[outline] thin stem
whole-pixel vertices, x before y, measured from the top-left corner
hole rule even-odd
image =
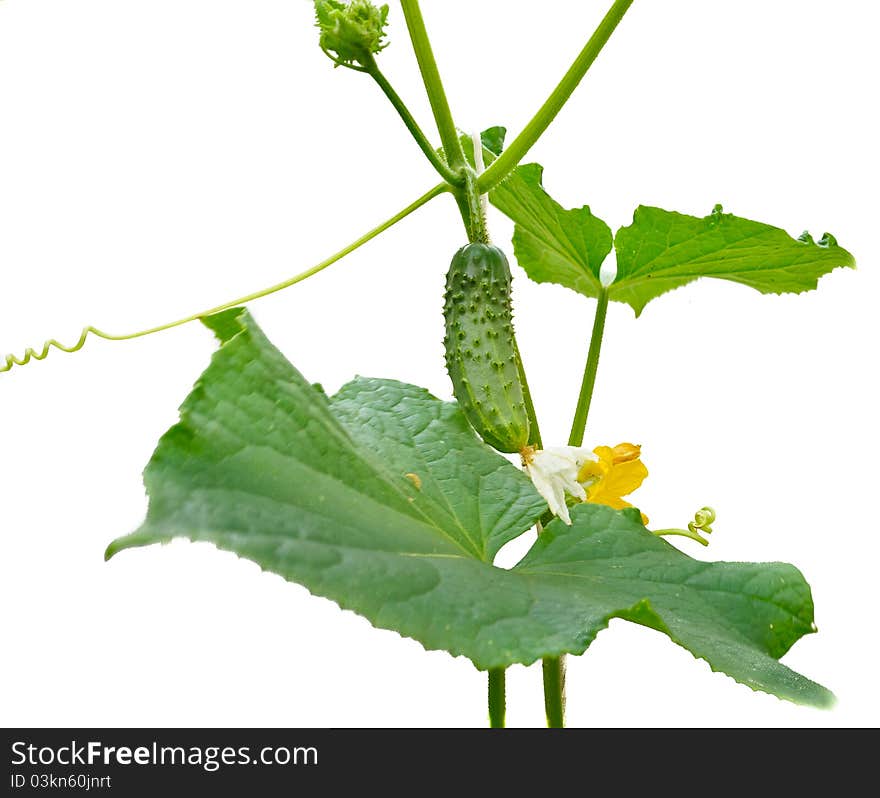
[[[421,12],[418,0],[400,0],[412,44],[441,141],[447,163],[454,175],[462,172],[466,164],[457,129],[454,122]],[[466,191],[459,188],[453,193],[462,219],[470,238],[474,229]]]
[[[488,244],[490,241],[482,197],[478,189],[476,172],[466,166],[463,171],[465,180],[463,192],[467,208],[467,216],[463,218],[468,234],[469,242]]]
[[[454,173],[440,157],[415,120],[408,108],[379,68],[373,58],[365,70],[376,82],[398,113],[401,119],[428,160],[443,179],[443,180],[452,185],[462,185],[462,178]]]
[[[544,680],[544,696],[548,727],[559,727],[563,726],[564,710],[564,694],[565,666],[563,658],[546,657],[542,661]],[[542,440],[535,410],[521,356],[515,337],[513,341],[517,366],[527,414],[530,424],[529,444],[539,449],[543,448]],[[542,534],[543,529],[540,520],[536,525],[538,535]]]
[[[506,703],[505,688],[506,676],[505,669],[499,668],[489,670],[488,675],[488,705],[490,724],[490,728],[505,728],[505,723]]]
[[[289,287],[314,275],[338,261],[388,229],[437,196],[448,191],[449,187],[444,184],[438,184],[398,212],[345,247],[309,269],[279,283],[174,322],[149,329],[132,335],[115,337],[116,340],[138,337],[161,331],[223,311],[244,303],[259,299]]]
[[[616,0],[590,39],[548,99],[513,142],[481,177],[479,182],[481,190],[488,191],[513,170],[531,147],[543,133],[569,98],[610,37],[620,20],[632,4],[633,0]],[[582,445],[595,380],[604,327],[608,298],[604,287],[600,289],[589,352],[577,407],[569,439],[569,445],[578,446]],[[548,728],[562,728],[564,724],[565,696],[565,658],[561,657],[545,657],[542,662],[544,687],[545,709]]]
[[[473,148],[475,173],[478,178],[485,170],[485,166],[483,154],[483,147],[481,134],[474,132],[470,135]],[[481,217],[485,220],[488,213],[488,198],[486,194],[480,194],[477,186],[477,192],[480,202]]]
[[[568,442],[570,446],[581,446],[583,442],[590,405],[594,387],[603,337],[608,303],[608,290],[603,286],[599,292],[588,354],[577,405]],[[548,727],[561,728],[564,724],[565,690],[565,663],[564,656],[556,658],[549,657],[543,659],[543,668],[545,707]]]
[[[419,5],[418,0],[401,0],[402,8],[423,81],[437,126],[447,161],[451,169],[456,172],[465,165],[464,155],[429,39]]]
[[[117,340],[138,337],[161,331],[193,321],[269,295],[289,287],[314,275],[340,260],[388,229],[437,196],[450,190],[445,184],[438,184],[415,200],[400,211],[326,259],[307,270],[279,283],[171,323],[152,328],[132,335],[113,337]]]
[[[564,710],[564,700],[565,666],[563,657],[547,657],[542,660],[544,687],[545,710],[549,727],[559,727],[563,726]],[[530,424],[529,444],[539,449],[543,448],[542,440],[535,410],[518,345],[514,336],[514,346],[517,366],[523,393],[523,397]],[[543,528],[540,520],[536,525],[538,535],[542,534]]]
[[[599,25],[596,30],[549,97],[522,131],[510,144],[500,156],[486,171],[480,180],[480,190],[487,193],[512,171],[547,128],[567,101],[602,49],[626,12],[632,4],[633,0],[616,0]]]
[[[68,353],[76,352],[83,347],[89,335],[113,341],[129,340],[164,331],[269,295],[289,287],[314,275],[338,261],[406,217],[438,195],[450,191],[450,187],[444,182],[435,186],[397,213],[334,254],[307,270],[279,283],[169,323],[132,333],[120,335],[108,333],[91,326],[84,328],[77,342],[71,346],[66,346],[54,339],[47,340],[39,351],[28,348],[21,359],[13,355],[6,355],[0,369],[0,373],[8,371],[16,365],[21,366],[33,360],[44,360],[52,348]]]
[[[513,343],[516,359],[516,363],[523,395],[524,402],[530,427],[529,444],[540,450],[543,446],[539,426],[531,394],[522,359],[515,336],[513,336]]]
[[[545,712],[548,728],[564,728],[565,693],[565,663],[563,657],[545,657],[542,662],[544,685]]]
[[[676,528],[667,528],[669,529],[651,530],[652,534],[659,537],[666,536],[683,536],[691,539],[705,546],[709,546],[709,541],[694,531]]]
[[[601,287],[597,299],[597,303],[587,360],[585,366],[580,392],[568,442],[570,446],[581,446],[583,442],[587,420],[594,388],[604,331],[608,302],[608,293],[606,287]]]

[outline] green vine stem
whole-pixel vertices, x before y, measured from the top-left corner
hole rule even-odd
[[[599,292],[588,354],[577,404],[568,442],[570,446],[580,447],[583,442],[597,371],[603,337],[608,304],[608,290],[603,286]]]
[[[522,388],[524,402],[530,426],[530,431],[529,444],[539,449],[543,448],[542,439],[536,414],[520,351],[515,337],[514,336],[513,343],[515,352],[517,368]]]
[[[544,693],[545,711],[548,728],[562,728],[564,724],[565,694],[565,661],[563,656],[558,657],[547,657],[543,659],[542,665],[544,684]]]
[[[595,383],[603,337],[608,304],[608,294],[606,286],[602,286],[599,291],[587,359],[576,409],[568,442],[570,446],[580,447],[583,443],[588,415]],[[564,726],[565,690],[565,663],[564,656],[543,658],[543,669],[545,708],[548,728],[560,728]]]
[[[564,682],[565,670],[564,659],[560,657],[545,657],[542,661],[545,709],[548,727],[562,727],[564,718]],[[515,338],[513,339],[518,371],[523,392],[523,398],[530,424],[530,435],[529,444],[540,450],[543,445],[537,417],[519,349]],[[541,534],[543,530],[540,520],[536,526],[537,534]]]
[[[400,0],[410,37],[449,167],[455,172],[465,165],[465,160],[457,132],[421,12],[418,0]]]
[[[455,125],[424,22],[418,0],[401,0],[401,4],[413,48],[444,151],[447,163],[452,172],[457,175],[461,173],[467,165],[457,129]],[[458,187],[454,194],[463,221],[470,236],[474,224],[470,217],[470,210],[466,191]]]
[[[565,104],[611,36],[621,19],[632,4],[634,0],[616,0],[582,50],[546,101],[522,131],[480,178],[479,185],[481,192],[488,192],[506,177],[519,163],[525,155],[547,128]]]
[[[490,241],[484,207],[477,183],[477,174],[468,167],[463,169],[465,178],[464,191],[468,212],[465,221],[469,242],[488,244]]]
[[[491,728],[505,728],[506,701],[505,689],[506,675],[505,668],[488,670],[488,702],[490,725]]]
[[[428,160],[445,182],[455,186],[462,186],[462,178],[451,170],[447,164],[442,160],[437,152],[425,135],[407,107],[378,66],[374,58],[370,58],[363,70],[371,76],[397,111],[401,119]]]

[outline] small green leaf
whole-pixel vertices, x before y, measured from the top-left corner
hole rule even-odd
[[[242,331],[241,308],[233,308],[228,310],[217,313],[201,318],[200,321],[213,332],[220,343],[224,343]]]
[[[567,210],[549,196],[542,186],[543,167],[538,164],[521,165],[489,194],[490,201],[516,223],[513,241],[515,257],[530,278],[536,281],[557,283],[588,296],[596,296],[600,290],[599,269],[612,247],[612,234],[607,224],[593,215],[588,206]]]
[[[490,162],[495,160],[502,152],[506,135],[506,128],[502,126],[493,126],[481,132],[480,136],[482,145],[485,151],[488,151],[488,157],[484,152],[484,160],[487,166]],[[470,152],[469,160],[473,163],[473,141],[468,135],[466,138],[470,141],[470,146],[464,144],[466,157]]]
[[[527,555],[512,571],[490,564],[500,546],[532,525],[547,507],[522,472],[476,439],[455,403],[443,403],[420,388],[391,381],[357,378],[329,400],[313,387],[275,349],[244,310],[209,321],[225,340],[181,409],[181,420],[164,435],[144,474],[151,504],[141,529],[112,543],[106,554],[181,537],[214,543],[367,617],[374,625],[414,638],[427,647],[469,657],[481,670],[531,662],[541,657],[582,653],[615,616],[656,629],[740,682],[794,701],[825,707],[832,694],[776,661],[802,636],[814,630],[810,589],[796,568],[782,564],[703,563],[692,559],[647,531],[633,515],[585,503],[572,509],[573,526],[553,521]]]
[[[854,257],[827,234],[816,244],[807,233],[795,240],[780,228],[724,213],[718,205],[709,216],[701,218],[641,205],[635,212],[632,225],[618,229],[614,244],[617,255],[617,279],[608,291],[612,300],[628,303],[638,316],[651,299],[701,277],[714,277],[744,284],[764,293],[798,293],[816,288],[820,277],[838,267],[855,267]]]
[[[488,167],[501,154],[506,134],[506,128],[499,126],[494,126],[480,132],[484,167]],[[473,140],[470,134],[459,131],[459,139],[466,161],[472,168],[476,168],[474,157],[474,149]],[[436,150],[445,160],[445,153],[442,147]]]

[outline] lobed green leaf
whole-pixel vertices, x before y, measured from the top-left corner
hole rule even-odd
[[[641,205],[635,212],[632,224],[617,231],[614,243],[617,256],[617,279],[608,292],[611,299],[629,304],[638,316],[651,299],[701,277],[711,277],[741,283],[766,294],[795,293],[816,289],[820,277],[839,267],[855,267],[854,257],[826,233],[817,243],[806,233],[796,240],[778,227],[723,213],[720,205],[709,215],[701,218]]]
[[[560,284],[587,296],[596,296],[600,289],[600,267],[612,248],[612,234],[607,224],[593,215],[588,205],[575,209],[566,209],[550,197],[542,185],[543,167],[538,164],[527,164],[518,167],[513,173],[489,193],[490,202],[515,222],[513,241],[514,253],[520,265],[534,281]]]
[[[607,290],[609,299],[629,304],[638,316],[650,300],[704,276],[745,284],[763,293],[797,293],[817,288],[818,278],[838,267],[855,267],[854,258],[827,232],[817,243],[806,233],[795,240],[782,229],[722,212],[720,205],[707,217],[696,217],[642,205],[635,210],[633,224],[619,229],[613,240],[617,260],[616,277]],[[610,229],[587,208],[565,209],[549,196],[542,186],[542,167],[536,163],[520,166],[490,194],[490,201],[515,222],[514,252],[520,265],[535,282],[555,282],[592,298],[600,291],[600,268],[612,245]]]
[[[572,510],[573,525],[551,522],[526,557],[511,571],[491,565],[499,547],[532,525],[547,507],[522,472],[475,437],[455,403],[443,403],[422,389],[392,381],[356,378],[331,399],[306,381],[267,339],[246,312],[238,309],[209,322],[223,344],[181,408],[181,420],[164,435],[144,474],[150,501],[146,522],[134,533],[112,542],[106,554],[181,537],[211,542],[361,614],[377,626],[416,639],[426,647],[469,657],[481,670],[534,661],[542,657],[582,653],[614,617],[654,628],[742,683],[793,701],[822,706],[831,702],[831,693],[777,661],[795,641],[814,630],[810,589],[797,569],[785,564],[704,563],[692,559],[646,530],[633,514],[585,503]]]

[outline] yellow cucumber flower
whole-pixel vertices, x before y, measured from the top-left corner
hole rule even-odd
[[[522,453],[524,467],[539,493],[545,498],[551,511],[567,524],[572,525],[565,496],[581,502],[588,501],[607,505],[617,509],[633,506],[621,498],[637,489],[648,473],[640,458],[640,447],[626,442],[614,447],[598,446],[591,452],[584,448],[568,446],[536,450],[529,447]],[[643,515],[643,523],[648,519]]]
[[[593,451],[597,459],[584,462],[577,473],[577,480],[586,489],[586,501],[607,505],[615,509],[631,508],[632,504],[621,498],[636,490],[648,475],[648,471],[640,459],[641,447],[630,443],[621,443],[614,447],[598,446]],[[647,517],[642,514],[643,523],[647,523]]]

